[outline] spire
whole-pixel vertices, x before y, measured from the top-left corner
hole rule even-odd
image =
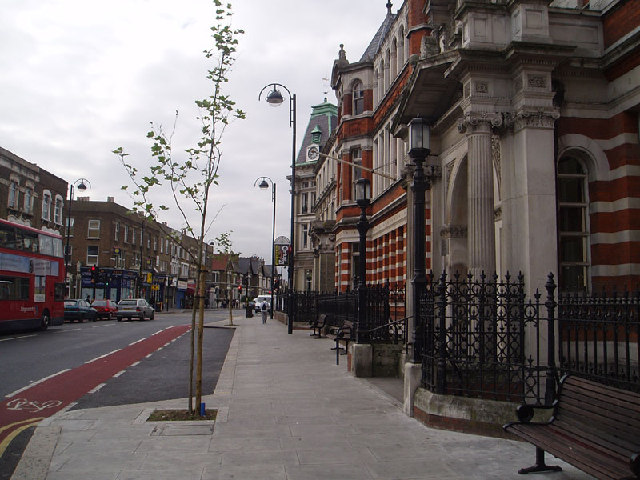
[[[386,5],[387,11],[387,15],[391,15],[392,13],[392,7],[393,5],[391,1],[389,0]]]

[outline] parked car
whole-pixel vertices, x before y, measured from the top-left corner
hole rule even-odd
[[[116,315],[118,321],[122,321],[125,318],[129,320],[136,318],[141,321],[145,320],[145,318],[149,318],[149,320],[153,320],[155,311],[154,308],[144,299],[139,298],[135,299],[127,299],[121,300],[118,304],[118,309]]]
[[[86,319],[91,321],[95,321],[97,317],[97,313],[96,309],[92,308],[88,301],[81,299],[68,299],[64,301],[64,320],[71,322],[77,321],[82,322]]]
[[[116,302],[107,298],[102,300],[94,300],[91,306],[97,311],[97,319],[104,319],[108,320],[115,319],[118,308]]]

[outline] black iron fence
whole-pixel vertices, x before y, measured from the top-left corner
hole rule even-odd
[[[609,296],[605,294],[589,296],[571,295],[560,295],[558,301],[558,337],[560,367],[563,371],[587,377],[599,382],[613,385],[625,389],[640,392],[640,353],[638,348],[640,331],[640,293],[630,294],[626,292],[621,295],[615,294]]]
[[[352,324],[354,335],[360,342],[396,342],[406,337],[406,302],[404,289],[391,289],[385,286],[367,286],[363,297],[365,303],[362,321],[359,316],[360,296],[358,291],[324,293],[315,291],[291,292],[276,307],[282,311],[288,312],[288,302],[293,302],[295,322],[313,323],[317,321],[320,315],[324,314],[348,323]]]
[[[443,273],[438,279],[431,274],[421,295],[415,328],[415,357],[422,362],[422,381],[425,388],[438,393],[547,405],[552,399],[558,375],[576,373],[632,390],[640,389],[638,346],[638,331],[639,295],[609,298],[561,297],[555,302],[555,285],[552,274],[545,286],[546,296],[538,293],[526,299],[523,275],[513,278],[508,273],[502,281],[497,276],[474,278],[470,275],[448,277]]]

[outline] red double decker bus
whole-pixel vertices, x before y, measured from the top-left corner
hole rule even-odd
[[[31,329],[45,329],[50,325],[61,325],[64,320],[64,297],[65,293],[62,236],[52,233],[46,232],[0,219],[0,331]]]

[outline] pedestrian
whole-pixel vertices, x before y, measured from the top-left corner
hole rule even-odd
[[[261,306],[262,322],[264,324],[266,324],[267,318],[267,304],[264,300]]]

